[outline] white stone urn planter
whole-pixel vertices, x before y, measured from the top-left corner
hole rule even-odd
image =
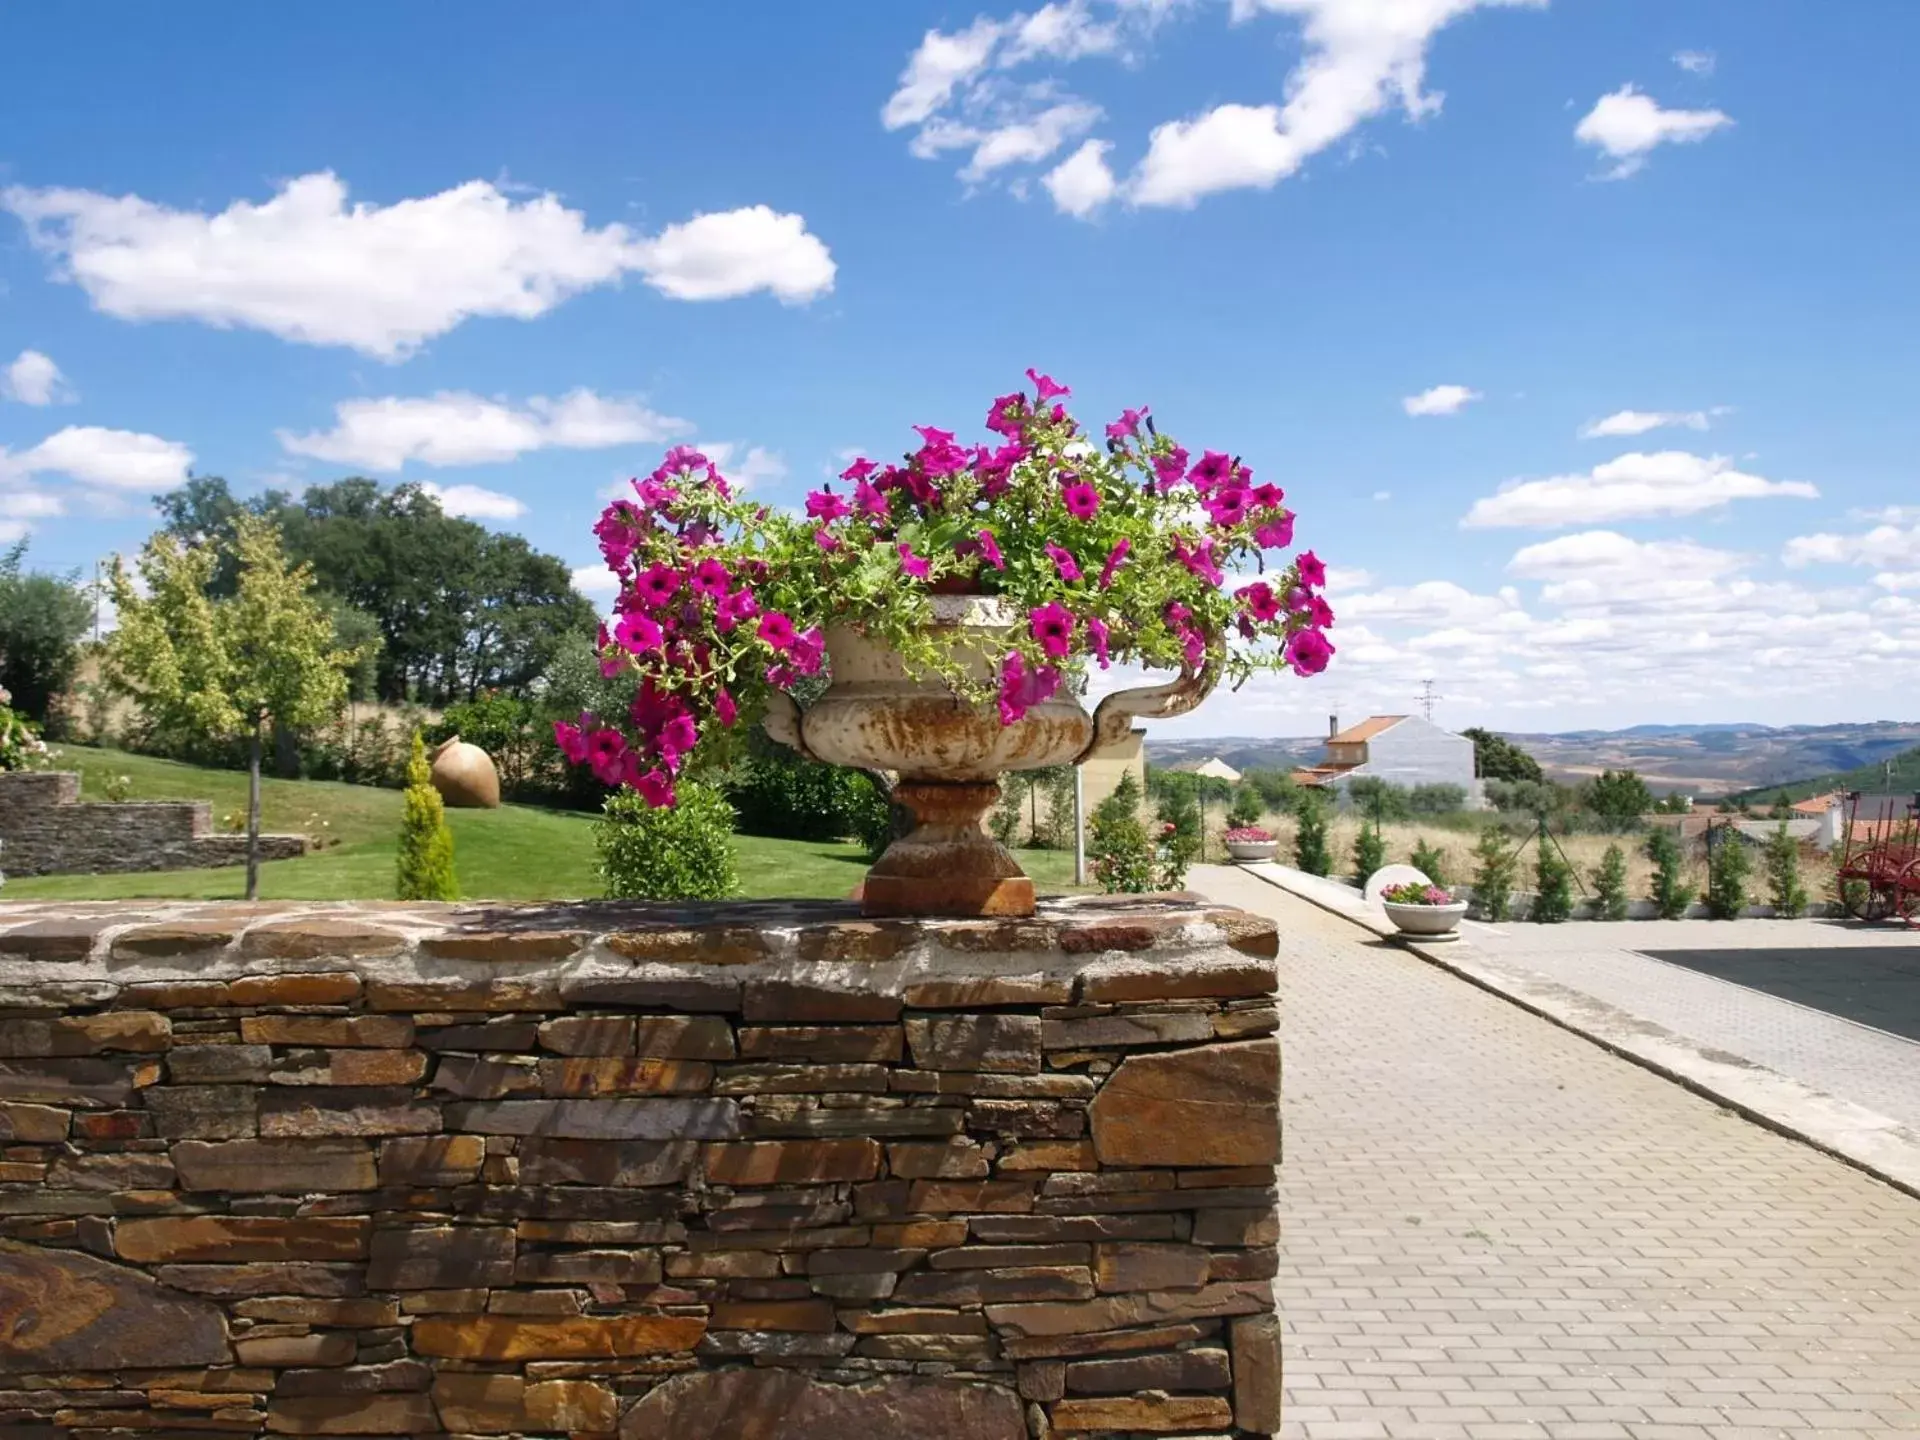
[[[1425,939],[1458,939],[1458,928],[1468,909],[1467,902],[1459,901],[1446,905],[1401,904],[1383,901],[1384,912],[1402,934]]]
[[[1227,840],[1226,845],[1230,858],[1236,863],[1247,864],[1271,861],[1275,858],[1278,848],[1278,840],[1256,841],[1241,841]]]
[[[1127,735],[1135,717],[1169,717],[1194,709],[1214,687],[1215,671],[1185,672],[1172,683],[1108,695],[1092,715],[1064,688],[1011,725],[1003,725],[995,708],[967,702],[936,677],[911,675],[897,652],[850,626],[828,626],[824,635],[832,679],[828,690],[804,711],[785,693],[772,696],[763,725],[770,735],[810,759],[896,775],[892,797],[912,810],[918,823],[910,834],[895,841],[869,871],[862,888],[862,911],[869,915],[1020,916],[1034,912],[1035,889],[1008,851],[983,831],[981,822],[999,797],[998,777],[1005,772],[1082,762],[1096,747]],[[990,689],[997,661],[992,645],[1012,627],[1012,613],[991,596],[935,595],[935,631],[952,644],[973,682]]]

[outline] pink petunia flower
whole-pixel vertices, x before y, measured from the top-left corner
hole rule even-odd
[[[1232,470],[1231,457],[1221,452],[1206,451],[1199,462],[1195,463],[1188,477],[1197,490],[1204,492],[1229,478]]]
[[[618,731],[611,728],[602,728],[593,732],[587,739],[587,760],[595,776],[604,784],[617,785],[621,782],[621,765],[627,750],[625,738]]]
[[[807,494],[805,505],[806,514],[826,524],[851,513],[850,508],[844,499],[824,489]]]
[[[983,529],[978,532],[975,543],[979,552],[987,563],[997,570],[1005,570],[1003,555],[991,530]]]
[[[825,654],[823,633],[819,626],[815,626],[797,635],[788,653],[789,664],[800,675],[815,675],[821,670]]]
[[[1243,485],[1229,484],[1217,488],[1202,501],[1203,506],[1216,525],[1226,529],[1237,525],[1248,517],[1250,493]]]
[[[1175,558],[1194,575],[1214,585],[1222,584],[1223,576],[1219,566],[1212,558],[1213,540],[1204,537],[1191,546],[1183,538],[1176,536],[1172,542]]]
[[[864,457],[858,457],[841,472],[839,479],[854,483],[864,482],[868,476],[872,474],[877,467],[873,461]]]
[[[723,634],[731,632],[735,627],[759,613],[758,603],[752,591],[742,588],[723,597],[716,606],[716,627]]]
[[[1308,676],[1323,672],[1334,653],[1334,646],[1317,630],[1305,629],[1295,633],[1288,641],[1286,649],[1286,660],[1299,675]]]
[[[901,571],[910,577],[924,581],[930,579],[930,563],[927,558],[916,555],[907,542],[899,542],[896,547],[899,556]]]
[[[669,603],[680,588],[681,578],[678,572],[662,564],[656,563],[636,578],[634,590],[651,608],[659,608]]]
[[[1163,493],[1169,492],[1186,478],[1189,455],[1184,447],[1174,445],[1168,452],[1155,458],[1153,464],[1158,489]]]
[[[816,531],[813,537],[818,548],[825,553],[832,553],[841,548],[842,542],[824,528]]]
[[[1275,520],[1266,522],[1257,527],[1254,533],[1255,542],[1265,549],[1284,549],[1292,544],[1294,529],[1294,516],[1287,512]]]
[[[1090,484],[1082,480],[1065,486],[1062,493],[1063,502],[1071,515],[1080,520],[1090,520],[1100,509],[1100,498],[1097,490]]]
[[[1003,725],[1010,725],[1023,718],[1030,708],[1047,700],[1058,690],[1063,675],[1056,667],[1038,666],[1029,671],[1020,651],[1012,651],[1003,659],[1001,671],[1001,687],[998,698],[998,713]]]
[[[1102,568],[1098,582],[1100,588],[1105,589],[1110,585],[1115,574],[1130,552],[1131,546],[1130,538],[1121,537],[1112,548]]]
[[[587,737],[581,728],[588,717],[582,716],[582,724],[575,724],[556,720],[553,727],[556,745],[569,763],[579,764],[587,760],[589,747]]]
[[[730,573],[725,563],[716,557],[709,556],[701,560],[695,565],[690,581],[691,587],[698,593],[718,601],[726,596],[731,579]]]
[[[1025,409],[1025,398],[1023,393],[1015,392],[995,399],[991,406],[985,423],[987,429],[1011,439],[1018,437],[1021,431],[1021,422]]]
[[[697,725],[691,716],[683,713],[675,716],[662,726],[656,743],[658,751],[670,769],[676,769],[680,758],[697,746],[699,737]]]
[[[1270,483],[1265,483],[1251,490],[1253,502],[1262,509],[1274,509],[1279,507],[1284,499],[1284,491],[1279,487]]]
[[[1070,396],[1071,392],[1069,387],[1059,384],[1049,376],[1038,373],[1034,368],[1029,367],[1026,372],[1028,378],[1036,387],[1038,404],[1043,405],[1052,400]]]
[[[1325,565],[1313,551],[1309,550],[1301,553],[1296,562],[1301,583],[1306,586],[1316,588],[1324,586],[1327,578]]]
[[[1054,563],[1061,579],[1066,582],[1076,582],[1082,579],[1082,574],[1072,554],[1061,546],[1049,541],[1044,548],[1047,555]]]
[[[1099,664],[1103,669],[1109,667],[1109,629],[1105,622],[1096,616],[1088,616],[1085,622],[1091,645]]]
[[[731,728],[735,725],[738,718],[738,704],[728,690],[720,689],[715,697],[714,707],[716,716],[724,727]]]
[[[672,777],[664,770],[657,767],[635,778],[633,786],[647,805],[656,809],[671,808],[676,804],[676,797]]]
[[[1142,423],[1150,413],[1147,407],[1136,409],[1123,409],[1120,418],[1106,426],[1105,433],[1110,440],[1124,440],[1137,437]]]
[[[1055,600],[1033,610],[1029,617],[1029,632],[1051,658],[1058,660],[1065,659],[1070,652],[1074,630],[1073,614]]]
[[[862,515],[871,520],[885,520],[889,514],[888,502],[883,492],[863,478],[857,482],[854,497],[855,508]]]
[[[635,613],[621,615],[615,627],[614,640],[631,654],[637,655],[662,652],[664,636],[660,625],[649,617]]]
[[[772,611],[762,616],[757,631],[758,638],[777,653],[784,654],[790,650],[796,638],[796,631],[789,617],[782,612]]]
[[[1271,622],[1281,615],[1281,607],[1270,586],[1263,582],[1257,582],[1241,589],[1236,594],[1250,615],[1262,622]]]

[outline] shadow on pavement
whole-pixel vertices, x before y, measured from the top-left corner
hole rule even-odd
[[[1911,947],[1687,950],[1645,950],[1642,954],[1920,1042],[1920,942]]]

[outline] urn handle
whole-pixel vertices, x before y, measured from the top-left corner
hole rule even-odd
[[[793,750],[803,759],[817,762],[818,758],[805,743],[802,728],[802,712],[796,701],[787,692],[775,689],[768,694],[766,707],[761,726],[771,738]]]
[[[1216,658],[1210,651],[1199,668],[1183,663],[1179,677],[1161,685],[1135,688],[1110,694],[1099,703],[1093,715],[1091,740],[1072,763],[1083,764],[1102,746],[1125,738],[1136,718],[1154,719],[1169,718],[1187,713],[1202,703],[1218,684],[1220,671]]]

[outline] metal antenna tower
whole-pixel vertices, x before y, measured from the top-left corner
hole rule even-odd
[[[1430,678],[1423,681],[1418,697],[1422,707],[1425,720],[1432,722],[1435,703],[1444,697],[1437,691],[1434,681]]]

